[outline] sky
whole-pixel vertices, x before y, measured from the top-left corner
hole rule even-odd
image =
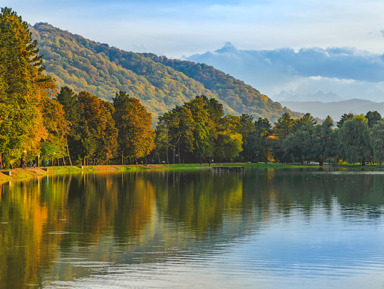
[[[275,100],[321,100],[325,102],[358,98],[376,101],[384,101],[384,19],[384,1],[378,0],[223,0],[91,0],[0,0],[0,6],[13,8],[27,23],[46,22],[59,28],[82,36],[86,38],[125,50],[137,52],[150,52],[172,58],[188,59],[209,64],[244,81]]]
[[[230,42],[240,49],[265,49],[288,48],[298,49],[308,47],[353,47],[378,53],[384,53],[384,18],[382,14],[384,10],[384,0],[261,0],[239,0],[235,1],[199,0],[190,1],[182,0],[107,0],[0,0],[0,7],[11,7],[29,23],[46,22],[56,27],[78,34],[95,41],[106,43],[119,48],[139,52],[150,52],[174,58],[178,58],[219,48],[226,42]]]
[[[275,101],[311,101],[332,102],[353,99],[363,99],[378,102],[384,102],[384,55],[355,48],[336,47],[323,49],[319,48],[304,48],[297,50],[290,48],[267,50],[241,50],[227,42],[222,48],[216,50],[190,56],[188,60],[208,64],[237,78],[252,86],[270,97]]]

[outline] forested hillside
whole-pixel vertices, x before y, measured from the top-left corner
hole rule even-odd
[[[30,28],[34,38],[38,41],[40,50],[44,56],[44,64],[49,75],[55,78],[59,87],[66,85],[78,92],[84,90],[109,101],[119,90],[126,91],[129,95],[139,98],[142,102],[155,117],[174,107],[194,98],[198,95],[205,95],[209,98],[214,97],[222,103],[226,113],[238,114],[248,113],[256,117],[266,117],[273,121],[286,112],[296,115],[251,87],[236,79],[210,66],[198,64],[192,62],[171,60],[151,54],[143,54],[128,52],[100,43],[88,40],[80,36],[63,31],[45,23],[39,23]]]
[[[239,80],[231,76],[208,65],[186,61],[175,60],[164,57],[159,57],[153,54],[144,54],[149,58],[183,73],[189,77],[193,78],[201,83],[237,112],[251,114],[249,115],[266,117],[274,120],[276,112],[280,114],[286,111],[279,103],[274,102],[265,95],[261,95],[259,91]]]

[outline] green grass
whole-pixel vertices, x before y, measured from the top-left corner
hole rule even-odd
[[[239,166],[247,168],[313,168],[319,166],[311,165],[301,165],[266,163],[268,164],[262,163],[213,163],[210,167],[208,163],[202,164],[164,164],[151,166],[141,165],[120,165],[98,166],[84,166],[83,168],[80,166],[70,166],[48,167],[48,170],[38,174],[31,172],[27,170],[20,172],[21,169],[17,169],[19,173],[9,176],[3,175],[0,181],[5,182],[12,180],[17,180],[30,178],[47,175],[66,174],[85,172],[105,172],[109,171],[111,172],[128,171],[132,172],[150,170],[154,170],[158,171],[165,170],[190,170],[209,169],[212,167],[235,167]],[[384,166],[376,165],[371,165],[361,166],[361,164],[342,164],[335,167],[349,169],[383,169]],[[330,167],[327,163],[324,167]]]

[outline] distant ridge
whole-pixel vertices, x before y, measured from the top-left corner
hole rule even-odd
[[[335,102],[320,102],[316,101],[312,102],[304,102],[286,101],[282,101],[281,104],[290,108],[296,111],[303,112],[310,112],[313,116],[325,119],[328,115],[332,117],[334,121],[338,121],[343,113],[365,114],[369,111],[378,111],[384,117],[384,102],[375,102],[367,100],[357,99],[352,99],[350,100],[341,101]]]
[[[263,95],[257,90],[241,81],[210,66],[187,61],[172,60],[147,53],[143,54],[124,51],[108,45],[92,41],[66,31],[61,30],[46,23],[37,23],[31,29],[34,38],[38,40],[39,47],[43,55],[47,73],[55,78],[59,86],[67,85],[77,92],[85,90],[104,99],[110,100],[118,90],[124,90],[132,96],[139,98],[142,102],[155,117],[199,95],[204,95],[218,99],[224,106],[226,113],[238,114],[247,113],[256,117],[266,117],[275,122],[279,116],[286,112],[298,117],[300,116]]]

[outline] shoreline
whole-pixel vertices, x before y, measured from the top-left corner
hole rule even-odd
[[[91,172],[105,172],[112,171],[117,172],[132,171],[130,172],[149,170],[184,170],[209,169],[213,167],[233,167],[256,168],[321,168],[317,165],[278,164],[274,163],[226,163],[221,164],[217,163],[210,165],[207,162],[202,164],[153,164],[147,165],[143,164],[133,165],[108,165],[74,166],[61,166],[26,168],[17,168],[10,170],[0,170],[0,185],[9,181],[20,180],[49,175],[56,175],[72,173]],[[375,165],[368,165],[364,166],[351,164],[353,165],[339,165],[334,168],[350,168],[383,169],[383,166]],[[330,168],[331,166],[325,164],[324,168]]]
[[[55,175],[72,173],[91,172],[128,171],[135,172],[133,171],[154,170],[183,170],[208,169],[213,167],[228,166],[232,167],[241,166],[247,168],[273,168],[284,167],[288,168],[299,167],[308,167],[306,166],[302,166],[281,164],[262,164],[258,163],[254,164],[238,163],[234,163],[212,164],[210,167],[208,163],[204,163],[202,164],[153,164],[147,165],[143,164],[133,165],[102,165],[80,166],[61,166],[43,167],[29,168],[31,167],[23,168],[18,168],[7,170],[0,170],[0,184],[10,181],[19,180],[49,175]],[[309,167],[315,167],[313,166],[307,166]]]

